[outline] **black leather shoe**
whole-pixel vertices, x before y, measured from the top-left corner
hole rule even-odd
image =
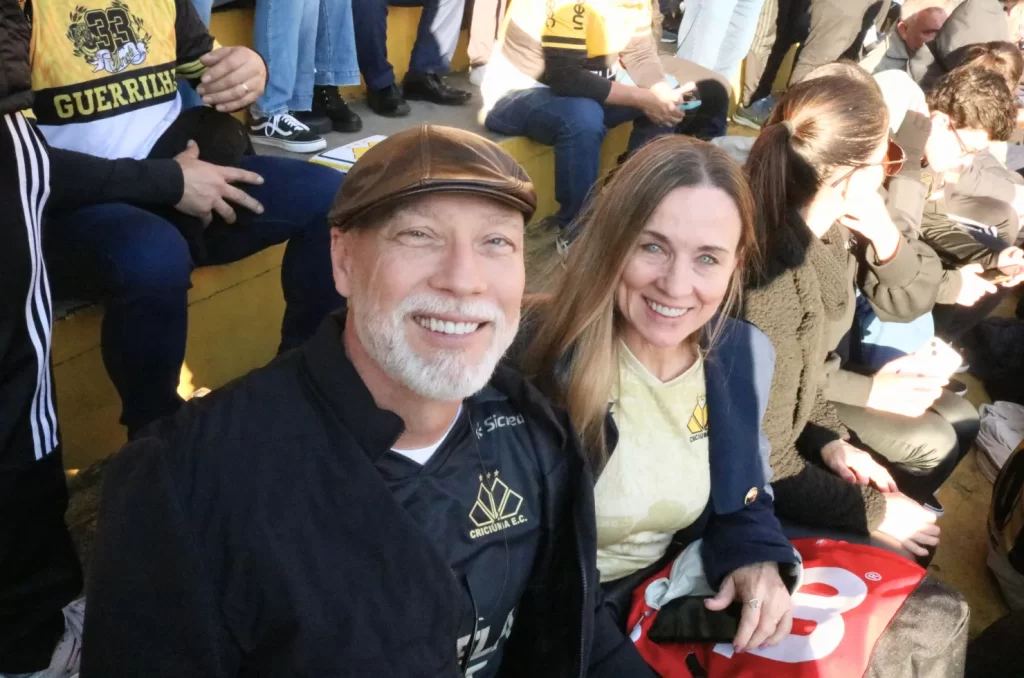
[[[443,105],[463,105],[469,102],[473,96],[470,92],[449,87],[440,75],[432,73],[424,73],[409,71],[403,81],[403,91],[406,98],[413,100],[421,100]]]
[[[338,88],[334,86],[314,86],[312,113],[323,115],[327,117],[335,131],[347,133],[359,132],[362,128],[362,119],[350,109],[340,94]]]
[[[379,115],[387,117],[402,117],[410,114],[410,108],[396,85],[393,84],[388,87],[380,90],[367,90],[367,104],[373,111]]]

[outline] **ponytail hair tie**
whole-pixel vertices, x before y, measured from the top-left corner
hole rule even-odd
[[[795,134],[795,127],[792,121],[784,119],[781,123],[788,135],[791,139]]]

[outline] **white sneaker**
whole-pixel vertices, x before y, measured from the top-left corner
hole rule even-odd
[[[0,674],[0,678],[77,678],[79,674],[85,613],[85,599],[81,598],[68,604],[63,610],[65,622],[65,630],[53,653],[50,666],[42,671],[25,674]]]
[[[470,68],[469,80],[475,87],[480,87],[484,79],[486,72],[487,66],[486,64],[483,65]]]

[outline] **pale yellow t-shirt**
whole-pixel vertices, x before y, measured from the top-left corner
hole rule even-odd
[[[621,344],[619,350],[619,392],[612,403],[612,415],[619,431],[618,444],[595,487],[598,539],[597,561],[602,582],[612,581],[634,573],[658,561],[665,553],[675,532],[692,524],[702,513],[710,497],[706,391],[703,361],[700,356],[690,369],[670,382],[662,382],[647,370],[625,345]]]

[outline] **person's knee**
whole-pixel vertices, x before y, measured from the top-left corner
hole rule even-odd
[[[911,472],[926,473],[944,465],[951,457],[955,457],[960,449],[956,432],[951,424],[935,413],[929,412],[921,417],[917,433],[908,443],[911,452],[900,463]]]
[[[136,296],[189,289],[192,263],[187,242],[175,227],[169,223],[159,220],[159,226],[140,229],[138,235],[122,245],[117,253],[110,257],[116,270],[115,280],[116,286],[115,294],[123,296]]]
[[[934,404],[933,408],[953,429],[959,443],[961,456],[968,450],[975,440],[980,430],[980,416],[976,407],[963,397],[957,396],[949,392],[944,392],[938,401]]]
[[[1004,215],[997,229],[1002,239],[1009,245],[1015,245],[1020,231],[1020,217],[1012,205],[1003,203]]]
[[[562,107],[560,124],[559,137],[590,142],[590,141],[602,141],[607,131],[604,122],[604,110],[601,104],[591,99],[583,98],[572,98]]]
[[[997,199],[985,197],[968,199],[975,204],[974,212],[982,223],[995,229],[997,236],[1008,245],[1014,245],[1020,228],[1019,217],[1012,205]]]
[[[1019,217],[1014,207],[1003,201],[985,196],[953,195],[949,201],[948,209],[951,218],[961,223],[982,230],[986,235],[981,238],[997,238],[1007,244],[1014,245],[1020,228]]]
[[[304,162],[299,170],[302,189],[296,199],[320,206],[317,212],[322,211],[325,215],[329,210],[344,180],[344,175],[333,169],[316,163]]]

